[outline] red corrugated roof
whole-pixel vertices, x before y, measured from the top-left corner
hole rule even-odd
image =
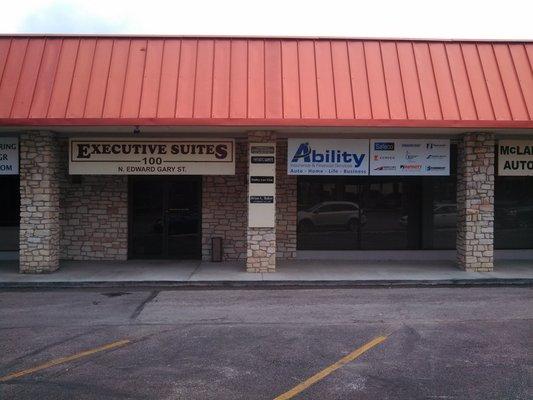
[[[236,125],[259,126],[360,126],[533,128],[533,42],[465,42],[401,40],[211,38],[14,36],[0,38],[0,125]]]

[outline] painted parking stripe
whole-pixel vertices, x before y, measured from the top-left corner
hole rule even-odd
[[[342,358],[333,364],[324,369],[301,383],[290,390],[278,396],[273,400],[287,400],[292,398],[306,389],[329,375],[336,370],[342,367],[348,363],[354,360],[372,348],[386,340],[388,336],[378,336]]]
[[[56,359],[49,361],[45,363],[32,368],[27,369],[17,372],[9,374],[0,378],[0,382],[4,382],[27,375],[52,367],[58,365],[62,364],[95,354],[96,353],[120,347],[129,344],[131,340],[121,340],[106,345],[85,351],[69,356]]]

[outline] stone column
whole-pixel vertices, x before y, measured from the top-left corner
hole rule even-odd
[[[287,170],[287,147],[288,143],[287,139],[281,139],[277,141],[276,195],[276,228],[277,260],[288,260],[296,258],[297,238],[297,175],[288,175]]]
[[[21,273],[38,273],[51,272],[59,268],[59,237],[60,233],[59,208],[59,177],[58,140],[52,132],[28,132],[21,135],[20,140],[20,251],[19,264]]]
[[[276,266],[276,228],[256,227],[250,227],[247,223],[247,243],[246,268],[247,272],[275,272]],[[248,137],[249,143],[267,143],[276,141],[276,133],[260,131],[258,132],[249,132]],[[250,182],[250,171],[248,170],[247,187]]]
[[[458,148],[457,193],[458,222],[457,227],[457,259],[459,267],[468,271],[484,272],[493,270],[494,258],[493,252],[494,232],[494,177],[495,155],[495,142],[493,134],[481,133],[471,133],[463,136]]]

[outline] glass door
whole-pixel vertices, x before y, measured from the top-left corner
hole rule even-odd
[[[185,181],[175,181],[169,182],[166,195],[167,199],[165,212],[166,226],[166,236],[165,241],[167,254],[171,258],[198,258],[201,252],[200,245],[201,240],[200,235],[200,217],[201,207],[199,199],[200,191],[200,184],[199,180],[189,180]]]
[[[130,253],[133,257],[144,258],[158,258],[163,256],[163,240],[165,229],[163,216],[164,200],[164,187],[159,179],[150,179],[150,176],[145,178],[136,178],[132,179],[130,194],[130,247]]]
[[[130,183],[130,258],[159,258],[188,259],[201,258],[201,180],[197,177],[132,177]]]

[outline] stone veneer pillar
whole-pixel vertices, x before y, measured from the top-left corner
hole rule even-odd
[[[296,258],[297,240],[297,175],[288,175],[287,168],[287,163],[288,139],[279,139],[277,142],[277,151],[276,192],[276,242],[277,246],[276,253],[277,260],[288,260]]]
[[[247,226],[247,241],[246,272],[275,272],[276,266],[276,228],[267,228],[263,227],[259,228],[252,228]],[[273,132],[259,131],[257,132],[248,132],[248,143],[261,143],[276,142],[276,134]],[[250,181],[250,174],[248,170],[247,188]],[[249,200],[247,198],[247,205]]]
[[[485,133],[471,133],[463,136],[458,149],[457,192],[458,221],[457,228],[457,260],[459,267],[468,271],[475,271],[480,272],[493,270],[494,258],[493,244],[494,240],[494,184],[495,144],[494,135]]]
[[[20,246],[19,267],[21,273],[36,273],[51,272],[59,268],[59,240],[60,232],[59,209],[59,177],[58,141],[54,134],[49,132],[28,132],[21,135],[20,140]]]

